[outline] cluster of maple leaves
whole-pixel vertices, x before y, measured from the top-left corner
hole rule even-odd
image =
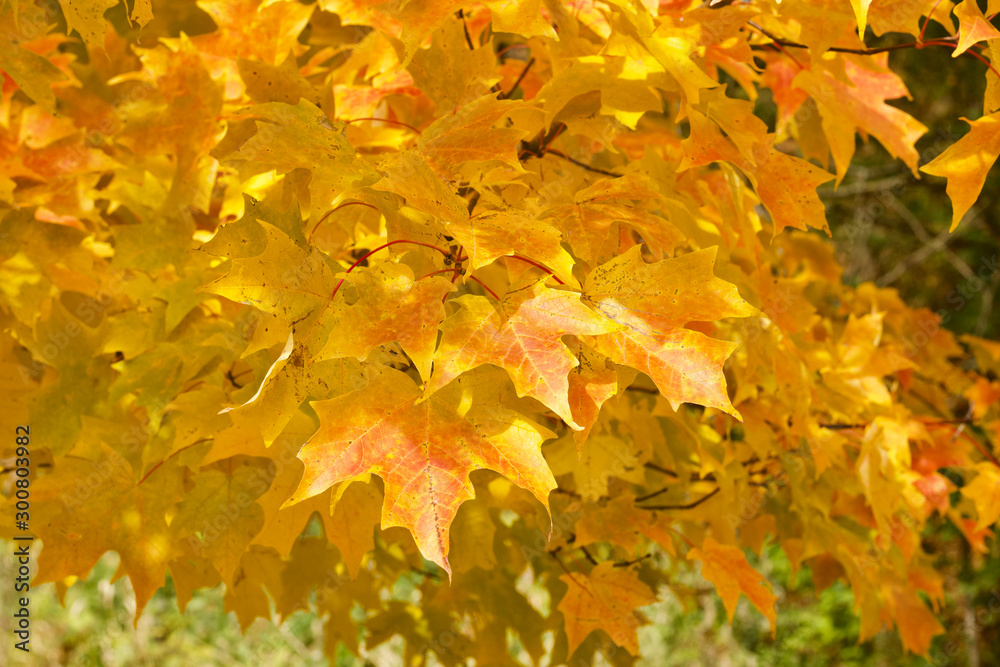
[[[867,47],[858,34],[907,33],[921,46],[945,46],[983,61],[985,109],[968,134],[920,170],[947,178],[956,224],[975,202],[1000,148],[1000,35],[973,0],[744,2],[543,0],[407,2],[209,0],[122,5],[113,0],[5,1],[1,11],[14,39],[0,42],[3,85],[0,107],[0,383],[8,423],[31,424],[35,449],[31,526],[42,542],[36,581],[68,586],[113,549],[135,591],[138,615],[170,572],[182,609],[197,588],[226,583],[226,605],[243,624],[312,607],[325,617],[327,648],[369,649],[401,633],[410,665],[432,651],[444,664],[516,664],[518,656],[587,665],[598,651],[617,666],[637,658],[641,608],[664,594],[692,595],[674,582],[688,562],[716,587],[731,620],[741,593],[776,627],[776,596],[745,556],[772,540],[823,589],[839,579],[851,585],[864,639],[894,625],[909,651],[928,652],[944,590],[919,537],[933,514],[948,518],[982,552],[999,516],[1000,343],[946,332],[933,312],[906,307],[892,289],[844,285],[830,245],[810,229],[829,230],[817,185],[846,176],[858,136],[873,137],[917,174],[922,123],[885,101],[908,95],[883,49]],[[13,535],[13,474],[3,474],[2,536]],[[753,113],[762,88],[778,108],[773,129]],[[950,37],[924,40],[927,23],[944,27]],[[403,578],[414,583],[413,596],[393,595]]]

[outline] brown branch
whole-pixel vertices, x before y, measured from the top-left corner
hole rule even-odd
[[[879,47],[861,48],[829,47],[827,51],[862,55],[872,55],[892,51],[910,48],[920,48],[929,43],[920,41],[915,41],[899,44]],[[773,41],[777,45],[790,48],[809,49],[808,45],[803,44],[777,37],[752,21],[747,21],[749,25]],[[957,41],[958,36],[953,36],[934,40],[935,42],[950,41]],[[750,48],[761,47],[765,45],[752,45]]]
[[[834,423],[832,424],[821,424],[817,426],[829,430],[845,430],[866,428],[870,425],[865,423],[843,424]],[[975,420],[966,416],[965,418],[960,418],[944,420],[938,420],[926,422],[920,422],[926,426],[954,424],[974,424]]]
[[[635,501],[638,502],[643,502],[649,500],[658,496],[668,491],[672,487],[665,487],[658,490],[644,495],[636,498]]]
[[[548,154],[553,154],[591,172],[597,173],[616,178],[620,177],[623,175],[589,165],[567,155],[560,151],[550,148],[551,144],[566,128],[565,124],[561,122],[551,128],[549,134],[539,137],[537,141],[534,140],[525,144],[519,155],[519,159],[525,154],[540,158]]]
[[[627,567],[635,564],[652,557],[653,554],[648,553],[640,557],[630,560],[613,561],[613,567]],[[579,548],[590,563],[595,566],[600,564],[588,550],[584,545]],[[546,552],[555,557],[557,553],[561,551],[561,547],[557,547],[554,549]],[[575,534],[572,538],[575,539]]]
[[[651,462],[646,462],[643,466],[647,468],[675,478],[679,477],[677,473],[674,471],[663,467],[658,464]]]
[[[630,386],[625,390],[653,394],[660,394],[659,390],[655,388],[650,388],[638,386]]]
[[[457,12],[457,17],[462,21],[465,39],[470,50],[475,50],[474,46],[471,39],[467,24],[465,20],[464,12],[461,8]]]
[[[646,506],[636,506],[641,509],[650,510],[683,510],[692,509],[700,505],[720,492],[721,488],[717,488],[701,498],[688,504],[674,505]]]
[[[628,561],[619,561],[614,563],[613,567],[626,567],[640,562],[648,558],[652,558],[652,554],[646,554],[638,558]]]
[[[939,46],[954,49],[959,36],[953,35],[933,40],[922,41],[922,37],[916,41],[881,47],[859,49],[840,47],[829,47],[827,51],[864,55],[870,55],[909,48],[921,49],[927,46]],[[751,45],[751,50],[762,50],[769,46],[775,46],[787,55],[803,70],[802,66],[790,55],[784,51],[783,47],[808,49],[809,46],[776,37],[751,21],[747,23],[772,40],[772,44],[758,45]],[[971,57],[980,61],[1000,79],[1000,71],[981,55],[970,49],[963,52],[959,55]]]
[[[562,153],[562,152],[555,149],[547,149],[545,154],[552,154],[562,158],[580,167],[593,172],[616,178],[623,176],[623,175],[586,164]]]
[[[434,572],[412,566],[411,567],[411,572],[424,576],[426,578],[431,578],[435,580],[439,580],[441,579],[440,575]]]
[[[524,68],[508,92],[500,94],[499,99],[508,99],[518,87],[534,63],[536,58],[531,57]]]

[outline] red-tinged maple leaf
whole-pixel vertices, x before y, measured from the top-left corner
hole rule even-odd
[[[559,230],[543,221],[534,220],[526,213],[509,210],[503,211],[483,210],[468,218],[448,222],[445,226],[447,233],[461,244],[468,256],[470,271],[487,266],[501,257],[519,255],[542,263],[567,284],[575,284],[577,280],[573,276],[573,258],[561,245],[562,237]]]
[[[986,543],[988,539],[997,537],[994,529],[988,528],[976,529],[977,520],[971,519],[965,519],[961,517],[955,512],[951,517],[954,524],[959,529],[974,552],[986,555],[990,550]]]
[[[0,63],[3,75],[3,98],[9,98],[18,87],[48,113],[56,113],[56,98],[51,86],[67,79],[66,75],[46,57],[10,40],[4,40],[0,47]]]
[[[635,172],[619,178],[605,178],[574,194],[574,203],[548,209],[544,216],[560,229],[577,256],[592,265],[608,255],[609,246],[613,241],[613,223],[630,226],[638,232],[656,259],[672,251],[682,237],[681,232],[669,221],[642,207],[666,199],[654,187],[649,178]]]
[[[847,85],[831,71],[814,69],[803,71],[794,79],[794,85],[808,92],[818,105],[823,123],[823,127],[835,161],[838,185],[845,176],[855,150],[855,135],[858,130],[876,137],[891,154],[903,160],[916,176],[919,156],[913,144],[927,131],[927,127],[902,110],[886,104],[886,100],[909,96],[909,92],[899,77],[887,68],[887,53],[873,59],[876,68],[861,67],[849,60],[843,61],[844,75],[853,85]]]
[[[340,297],[335,307],[328,308],[319,319],[317,327],[329,333],[326,344],[317,354],[318,359],[341,357],[355,357],[362,361],[366,359],[370,351],[388,343],[397,341],[416,366],[422,378],[430,378],[431,363],[438,337],[438,325],[445,317],[443,298],[454,289],[450,282],[441,277],[434,277],[424,280],[414,280],[412,270],[401,264],[383,264],[372,269],[352,272],[346,279],[358,290],[359,299],[348,307]]]
[[[771,89],[778,112],[778,122],[777,127],[779,132],[785,127],[809,96],[807,92],[794,86],[793,82],[800,70],[785,57],[781,54],[766,56],[767,66],[761,80]]]
[[[506,116],[516,110],[529,106],[522,102],[511,100],[498,100],[495,95],[488,93],[465,105],[457,113],[445,115],[421,132],[417,148],[426,158],[429,165],[440,175],[446,178],[454,178],[458,173],[459,167],[468,162],[500,161],[516,169],[521,169],[516,152],[517,143],[525,136],[526,131],[508,127],[495,127]]]
[[[467,295],[455,299],[462,309],[441,324],[442,339],[435,357],[435,367],[427,388],[428,393],[438,390],[463,373],[485,364],[494,364],[508,371],[519,396],[532,396],[552,410],[575,430],[584,428],[574,421],[568,398],[568,374],[578,363],[561,338],[566,335],[602,334],[617,328],[614,323],[584,305],[578,293],[552,289],[536,282],[510,293],[496,308],[486,297]]]
[[[641,543],[640,536],[644,536],[650,540],[657,543],[672,556],[676,556],[672,533],[669,524],[673,519],[640,508],[635,505],[635,495],[625,493],[597,507],[591,506],[582,512],[583,516],[575,524],[575,544],[583,547],[595,542],[607,541],[632,553]],[[584,507],[574,505],[568,508],[569,512],[584,510]]]
[[[335,103],[339,116],[346,119],[366,118],[373,115],[378,107],[385,98],[394,95],[403,95],[411,97],[416,97],[421,94],[421,90],[413,85],[413,79],[409,72],[401,70],[391,74],[381,75],[373,79],[370,85],[351,85],[339,84],[333,86]]]
[[[588,278],[582,299],[596,310],[621,326],[619,330],[595,337],[588,337],[595,349],[618,363],[633,367],[650,375],[660,391],[675,407],[683,402],[691,402],[720,409],[734,415],[738,414],[729,402],[722,373],[722,364],[736,345],[716,340],[682,327],[691,321],[707,321],[725,317],[743,317],[756,313],[755,309],[743,300],[734,286],[715,277],[712,272],[716,254],[715,249],[708,249],[651,264],[644,263],[638,245],[620,256],[594,269]]]
[[[725,129],[739,130],[730,136],[723,135],[715,121],[726,117],[710,120],[695,109],[690,112],[691,136],[682,142],[685,150],[681,170],[722,160],[735,164],[750,180],[774,221],[774,236],[789,227],[804,230],[811,227],[829,232],[824,205],[814,189],[835,177],[803,159],[785,154],[773,147],[774,135],[764,134],[759,129],[767,130],[760,120],[755,118],[740,101],[726,98],[726,109],[743,116],[740,118],[729,118]]]
[[[479,469],[493,469],[529,491],[548,509],[548,493],[557,486],[539,450],[541,442],[552,434],[499,404],[498,393],[502,386],[494,372],[468,373],[420,403],[421,391],[405,374],[386,368],[364,388],[341,397],[312,404],[320,419],[321,427],[297,454],[306,467],[297,492],[286,502],[287,506],[321,492],[334,484],[367,472],[379,475],[385,483],[382,527],[403,526],[412,532],[423,555],[450,572],[448,560],[450,525],[460,505],[474,495],[469,473]]]
[[[935,509],[943,513],[947,510],[950,504],[949,497],[954,488],[948,479],[939,473],[933,472],[920,478],[914,482],[915,486],[925,497],[930,505]],[[963,487],[963,493],[966,487]]]
[[[560,577],[570,588],[557,607],[565,618],[570,655],[595,630],[605,630],[613,641],[634,656],[639,654],[637,628],[649,622],[636,608],[655,603],[656,597],[646,584],[642,582],[632,569],[614,568],[614,563],[607,561],[595,566],[588,576],[581,573],[565,574]]]
[[[702,576],[713,583],[725,606],[730,623],[732,623],[738,599],[741,593],[747,596],[757,609],[770,620],[773,639],[776,633],[776,612],[775,603],[777,599],[766,579],[749,565],[742,550],[733,546],[721,544],[711,537],[707,537],[701,548],[692,548],[687,555],[688,560],[700,560],[702,564]]]
[[[575,434],[578,443],[583,443],[598,418],[601,406],[619,391],[620,387],[618,372],[606,357],[595,352],[590,348],[576,341],[571,341],[569,345],[571,353],[576,357],[579,363],[571,369],[568,378],[568,400],[574,421],[585,428]]]
[[[904,647],[909,651],[919,655],[926,655],[930,648],[931,642],[934,636],[943,633],[944,629],[933,613],[921,599],[913,588],[904,588],[898,587],[893,590],[893,608],[895,621]]]
[[[233,62],[231,72],[235,73],[235,59],[240,58],[255,58],[275,65],[286,56],[296,43],[297,37],[307,23],[314,10],[313,6],[282,2],[268,3],[258,0],[199,0],[198,4],[212,19],[218,27],[217,31],[195,37],[195,42],[204,53]]]

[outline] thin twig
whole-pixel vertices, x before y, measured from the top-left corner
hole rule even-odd
[[[475,50],[474,46],[471,39],[467,24],[465,20],[464,12],[461,8],[457,12],[458,18],[462,21],[465,39],[470,50]]]
[[[335,212],[347,206],[354,205],[359,205],[366,206],[375,210],[378,211],[379,209],[373,205],[365,202],[347,202],[339,205],[322,216],[311,231],[309,237],[312,237],[322,222]]]
[[[140,485],[158,469],[169,459],[187,449],[196,445],[211,441],[215,438],[203,438],[183,447],[180,448],[169,455],[160,461],[154,466],[137,482],[136,486]]]
[[[640,562],[648,558],[652,558],[652,554],[646,554],[638,558],[632,560],[622,561],[618,561],[613,564],[613,567],[626,567]]]
[[[480,285],[497,301],[501,301],[501,298],[497,294],[478,278],[470,274],[470,279],[474,281]]]
[[[674,471],[667,468],[661,466],[653,462],[645,462],[643,466],[650,469],[675,478],[679,478],[678,474]]]
[[[500,94],[499,99],[506,99],[510,97],[520,84],[534,63],[536,58],[532,57],[528,62],[508,92]]]
[[[432,244],[402,239],[389,242],[370,251],[354,262],[345,273],[350,273],[363,261],[375,253],[390,246],[402,243],[406,243],[423,246],[434,249],[442,253],[446,257],[450,257],[450,252]],[[346,278],[342,278],[337,284],[331,294],[330,298],[331,302],[339,290]]]
[[[565,282],[555,275],[553,271],[544,265],[517,254],[513,254],[507,256],[530,264],[546,272],[561,285],[565,285]]]
[[[641,509],[650,510],[683,510],[692,509],[700,505],[720,492],[722,488],[716,488],[701,498],[688,504],[674,505],[646,506],[636,506]]]
[[[616,178],[623,176],[623,175],[596,167],[590,165],[577,160],[555,149],[547,149],[545,154],[552,154],[562,158],[580,167],[593,172]]]
[[[867,428],[870,425],[866,423],[844,424],[821,424],[817,426],[829,430],[846,430]],[[974,423],[975,420],[969,417],[961,418],[920,422],[926,426],[953,424],[965,424]]]
[[[918,41],[900,44],[880,47],[863,48],[829,47],[828,51],[854,54],[859,55],[872,55],[881,53],[909,48],[918,48],[928,43]],[[797,48],[806,49],[811,48],[807,45],[777,37],[762,27],[752,21],[748,21],[748,25],[760,32],[771,40],[777,45],[790,48]],[[946,38],[935,41],[957,40],[957,36],[953,38]]]

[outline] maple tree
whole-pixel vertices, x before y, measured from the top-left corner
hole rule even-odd
[[[823,589],[839,579],[851,585],[863,640],[895,627],[907,651],[929,653],[944,585],[920,539],[931,517],[946,518],[982,553],[1000,516],[1000,342],[948,333],[934,312],[907,307],[893,289],[845,285],[824,232],[831,228],[816,186],[844,180],[859,137],[873,137],[912,172],[947,178],[954,229],[976,201],[1000,149],[1000,32],[975,1],[787,1],[488,0],[481,3],[211,0],[188,3],[101,0],[5,1],[1,12],[12,39],[0,42],[2,387],[8,424],[32,424],[31,527],[42,543],[35,583],[56,582],[62,591],[113,549],[136,594],[136,617],[170,573],[182,610],[195,590],[221,583],[241,625],[311,607],[325,617],[327,649],[360,651],[402,634],[409,665],[433,653],[443,664],[516,664],[515,646],[533,662],[632,664],[643,614],[680,569],[696,567],[718,592],[730,620],[742,595],[776,628],[777,597],[747,556],[772,540]],[[962,138],[922,166],[914,144],[927,127],[889,102],[909,94],[889,65],[890,50],[946,47],[983,65],[983,112]],[[14,536],[14,475],[4,474],[3,537]],[[754,113],[763,90],[778,109],[773,127]],[[418,596],[393,596],[402,578],[414,579]],[[929,23],[948,36],[925,40]]]

